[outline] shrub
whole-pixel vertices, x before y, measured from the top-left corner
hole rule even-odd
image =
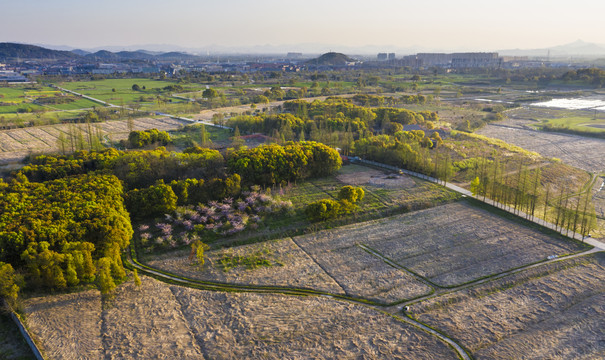
[[[306,207],[305,212],[308,217],[310,221],[323,221],[335,218],[339,215],[341,206],[339,202],[329,199],[322,199],[311,203]]]

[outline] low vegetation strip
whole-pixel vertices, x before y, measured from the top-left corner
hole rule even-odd
[[[0,310],[0,358],[10,360],[28,360],[30,359],[43,360],[41,353],[31,336],[25,328],[21,319],[11,310],[5,307],[4,301],[0,301],[2,307]]]

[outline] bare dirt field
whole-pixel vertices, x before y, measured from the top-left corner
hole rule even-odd
[[[500,126],[507,124],[501,123],[486,126],[476,133],[494,138],[500,139],[508,143],[516,145],[528,150],[537,152],[546,157],[555,157],[572,166],[591,172],[605,172],[605,140],[571,135],[530,130],[522,127],[522,123],[528,123],[528,120],[515,120],[514,125],[510,126]]]
[[[194,279],[242,284],[267,285],[283,286],[315,289],[337,294],[344,294],[344,290],[316,263],[289,238],[239,246],[227,249],[213,250],[205,252],[207,258],[203,268],[193,264],[189,259],[190,252],[187,250],[156,257],[146,263],[150,266]],[[272,266],[261,266],[254,268],[249,268],[243,265],[224,271],[219,260],[224,256],[248,256],[260,252],[263,259],[269,260]]]
[[[442,286],[452,286],[517,267],[546,259],[550,255],[560,255],[580,251],[581,247],[574,243],[545,234],[471,205],[465,202],[458,202],[374,221],[366,222],[326,231],[293,239],[321,263],[321,257],[330,258],[332,249],[345,249],[353,247],[357,243],[366,245],[397,263]]]
[[[469,350],[478,359],[605,359],[605,253],[601,253],[554,263],[532,269],[473,288],[442,296],[412,305],[411,311],[417,319],[445,331]]]
[[[380,187],[392,189],[394,188],[399,189],[408,189],[417,185],[411,177],[404,175],[387,174],[383,171],[368,168],[368,170],[364,171],[341,174],[335,177],[342,183],[353,185],[371,185],[375,187]]]
[[[143,286],[137,290],[131,282],[120,285],[113,300],[101,302],[98,292],[88,292],[26,300],[25,306],[31,331],[39,338],[50,359],[223,359],[246,358],[285,359],[366,358],[415,359],[457,359],[455,351],[433,336],[388,315],[365,306],[342,302],[323,297],[298,297],[267,294],[249,294],[210,292],[170,285],[142,276]]]
[[[69,125],[65,124],[53,125],[7,130],[0,131],[0,164],[19,161],[31,153],[40,153],[55,152],[59,151],[58,144],[58,138],[61,133],[68,139],[69,137]],[[133,120],[133,130],[144,130],[154,128],[161,130],[171,130],[181,128],[185,122],[168,118],[139,118]],[[93,131],[96,131],[95,127],[99,125],[100,133],[105,139],[109,138],[113,141],[127,139],[129,133],[127,120],[119,120],[100,123],[92,125]],[[76,128],[82,131],[86,139],[88,132],[88,128],[86,124],[76,124]]]

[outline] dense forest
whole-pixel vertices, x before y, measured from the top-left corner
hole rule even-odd
[[[104,293],[111,290],[125,275],[121,256],[130,243],[133,233],[132,222],[173,213],[178,205],[200,205],[225,199],[236,199],[241,195],[250,198],[251,191],[242,192],[242,185],[246,190],[258,185],[266,186],[330,174],[340,168],[341,160],[336,150],[316,142],[301,142],[284,145],[268,145],[250,149],[244,148],[223,154],[215,150],[197,147],[189,148],[182,152],[171,152],[162,147],[153,150],[124,152],[110,149],[99,152],[78,151],[71,155],[57,156],[44,155],[33,158],[30,163],[6,181],[0,180],[0,265],[5,276],[2,280],[3,295],[13,297],[18,281],[15,271],[25,276],[25,283],[18,284],[29,289],[46,288],[61,289],[94,282]],[[263,203],[269,201],[262,196],[255,195]]]

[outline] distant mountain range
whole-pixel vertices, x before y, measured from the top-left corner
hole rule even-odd
[[[576,41],[568,44],[547,48],[535,49],[518,49],[498,50],[499,55],[512,56],[547,57],[555,58],[570,57],[592,57],[605,56],[605,45],[600,45],[598,44],[585,42],[581,40]]]
[[[70,51],[60,50],[55,50],[33,45],[10,43],[0,43],[0,60],[32,59],[41,60],[59,60],[82,59],[89,59],[95,61],[104,61],[109,62],[135,60],[163,60],[167,61],[174,60],[192,60],[200,58],[194,55],[178,52],[153,53],[148,51],[141,50],[135,51],[125,51],[113,52],[105,50],[100,50],[92,53],[81,49],[75,49]]]

